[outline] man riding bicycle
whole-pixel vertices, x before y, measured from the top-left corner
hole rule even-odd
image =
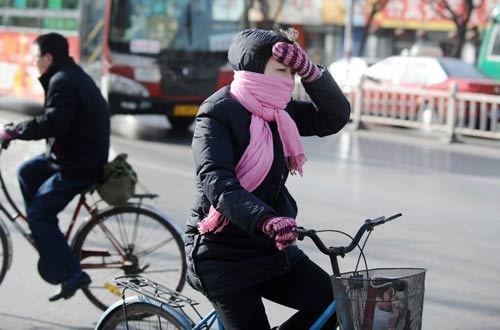
[[[109,111],[106,102],[92,79],[70,58],[68,43],[65,37],[55,32],[37,36],[33,44],[34,61],[41,75],[39,79],[45,93],[44,114],[12,126],[8,126],[0,131],[0,137],[4,146],[14,139],[27,140],[47,139],[47,152],[23,163],[19,168],[18,175],[32,237],[40,256],[38,268],[43,279],[52,284],[61,284],[60,292],[48,299],[52,301],[71,297],[78,289],[89,285],[91,281],[89,276],[81,270],[78,258],[73,254],[64,236],[58,226],[57,216],[76,195],[98,182],[103,165],[107,162],[110,130]]]

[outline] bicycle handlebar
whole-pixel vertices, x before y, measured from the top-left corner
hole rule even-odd
[[[332,256],[340,256],[344,257],[345,254],[351,252],[357,245],[358,247],[359,242],[366,231],[370,231],[377,226],[393,220],[403,215],[402,213],[398,213],[386,218],[383,216],[373,219],[369,219],[365,220],[363,225],[359,229],[354,237],[352,241],[348,246],[334,247],[327,247],[319,237],[315,229],[307,229],[300,227],[295,228],[295,230],[299,235],[298,239],[301,240],[306,236],[310,238],[315,244],[321,252],[327,255]]]

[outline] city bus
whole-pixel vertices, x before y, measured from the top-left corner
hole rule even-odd
[[[0,0],[0,71],[2,75],[0,82],[0,97],[15,98],[19,100],[32,100],[39,104],[43,99],[43,91],[37,79],[38,73],[33,65],[30,55],[31,44],[38,34],[56,32],[64,35],[68,40],[70,47],[70,54],[76,61],[81,63],[88,71],[98,77],[100,70],[99,66],[102,46],[102,37],[104,12],[105,4],[104,0],[98,1],[56,0]]]
[[[103,72],[101,82],[101,89],[106,97],[113,113],[122,114],[165,114],[174,128],[183,129],[190,125],[202,101],[219,87],[230,82],[232,78],[232,73],[227,64],[227,50],[232,39],[245,23],[245,0],[112,0],[107,2],[106,15],[108,22],[105,26],[103,41]]]
[[[500,4],[498,4],[493,11],[491,17],[490,21],[484,32],[480,52],[478,59],[478,69],[482,71],[482,72],[496,80],[500,80]]]
[[[162,114],[167,116],[173,128],[184,129],[190,125],[202,101],[219,87],[232,81],[232,72],[227,63],[227,49],[234,35],[247,24],[245,0],[35,0],[0,0],[0,70],[3,76],[0,82],[0,96],[14,96],[20,99],[43,100],[43,91],[37,80],[38,74],[29,57],[31,43],[38,34],[50,32],[59,32],[68,38],[71,54],[96,80],[109,104],[112,114]]]

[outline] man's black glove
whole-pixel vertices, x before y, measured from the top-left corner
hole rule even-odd
[[[1,128],[0,129],[0,140],[1,148],[3,149],[7,149],[10,143],[13,139],[13,133],[12,135],[13,126],[12,124],[8,124]]]

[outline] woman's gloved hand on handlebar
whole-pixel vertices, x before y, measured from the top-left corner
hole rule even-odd
[[[293,243],[297,239],[298,235],[294,230],[297,226],[295,219],[287,217],[271,217],[261,221],[258,227],[261,231],[270,236],[274,238],[276,247],[280,250],[285,249],[289,245]]]

